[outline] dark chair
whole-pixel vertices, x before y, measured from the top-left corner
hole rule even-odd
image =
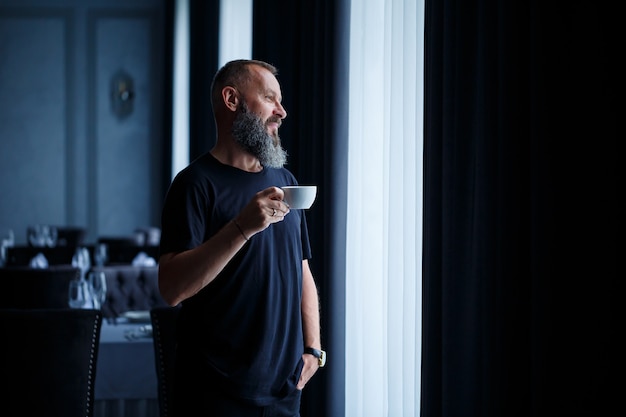
[[[173,390],[173,384],[175,364],[175,352],[176,322],[180,308],[178,307],[156,307],[151,310],[151,317],[156,370],[158,386],[158,394],[160,417],[167,417],[171,416],[171,409]]]
[[[87,230],[85,228],[79,227],[62,226],[57,228],[57,246],[62,247],[68,247],[74,250],[79,246],[83,246]]]
[[[154,307],[164,307],[168,305],[161,297],[158,287],[158,267],[138,267],[130,265],[112,265],[101,267],[94,267],[93,270],[105,272],[107,283],[107,297],[105,302],[101,308],[105,318],[116,318],[129,311],[149,311]]]
[[[0,268],[0,308],[17,308],[24,309],[47,308],[68,308],[68,301],[69,281],[80,278],[80,269],[69,266],[54,266],[43,269],[24,267],[10,267]]]
[[[0,376],[4,383],[0,393],[1,415],[7,417],[30,416],[93,417],[96,367],[102,318],[101,312],[96,310],[68,309],[0,309],[0,333],[3,339],[0,345]]]

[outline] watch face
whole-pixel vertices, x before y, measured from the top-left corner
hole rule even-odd
[[[312,355],[318,359],[318,363],[319,367],[323,367],[325,365],[326,361],[326,353],[325,351],[307,347],[304,352]]]

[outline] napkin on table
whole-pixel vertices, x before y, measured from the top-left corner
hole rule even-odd
[[[156,266],[156,262],[155,259],[147,255],[145,252],[141,251],[135,257],[132,262],[133,267],[134,266],[146,266],[144,267]]]
[[[47,259],[43,253],[39,253],[31,259],[30,263],[30,267],[32,268],[36,268],[43,269],[48,268],[49,264]]]

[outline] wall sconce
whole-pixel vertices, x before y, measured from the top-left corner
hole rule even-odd
[[[120,69],[113,75],[111,83],[112,95],[112,111],[119,119],[123,119],[129,116],[133,112],[134,94],[134,83],[132,77],[123,70]]]

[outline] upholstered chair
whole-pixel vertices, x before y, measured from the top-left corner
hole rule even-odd
[[[0,333],[3,339],[0,345],[0,377],[4,383],[0,393],[0,415],[7,417],[30,416],[93,417],[96,370],[102,315],[99,310],[69,309],[2,309],[0,311]]]

